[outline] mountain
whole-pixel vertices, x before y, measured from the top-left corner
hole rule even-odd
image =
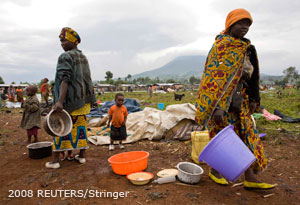
[[[200,77],[201,77],[206,59],[206,56],[196,55],[192,56],[181,56],[174,59],[168,63],[161,67],[153,70],[148,71],[133,75],[132,78],[146,77],[153,78],[159,77],[161,79],[168,79],[172,78],[174,79],[183,78],[187,78],[191,76]]]
[[[152,79],[158,77],[162,80],[172,79],[176,80],[180,80],[189,78],[190,76],[194,76],[200,78],[201,78],[204,67],[205,62],[206,60],[206,56],[196,55],[192,56],[180,56],[174,59],[168,63],[159,68],[152,70],[133,75],[132,78],[135,79],[141,77],[148,77]],[[264,82],[266,83],[271,82],[275,82],[276,80],[280,80],[284,77],[282,76],[274,76],[263,73],[260,74],[260,79]]]

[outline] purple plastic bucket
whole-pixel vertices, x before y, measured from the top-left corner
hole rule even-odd
[[[226,127],[215,136],[207,145],[201,152],[199,157],[199,161],[204,161],[213,168],[220,173],[227,179],[232,182],[236,181],[248,168],[256,159],[254,155],[239,137],[235,132],[232,125]]]
[[[261,138],[267,135],[265,134],[267,133],[262,133],[260,134],[259,135],[260,139]]]

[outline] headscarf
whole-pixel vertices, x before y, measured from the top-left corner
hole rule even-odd
[[[227,16],[225,24],[225,30],[223,32],[224,34],[228,34],[229,28],[235,23],[240,20],[245,19],[249,19],[252,25],[253,20],[250,14],[247,10],[243,9],[234,9],[236,10],[232,10]]]
[[[76,45],[80,43],[81,41],[80,37],[77,32],[72,29],[68,27],[64,27],[64,29],[63,27],[60,33],[59,38],[68,40],[69,41],[75,44]]]

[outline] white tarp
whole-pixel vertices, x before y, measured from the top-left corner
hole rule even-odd
[[[5,107],[10,108],[21,108],[21,102],[14,102],[6,101],[5,103]]]
[[[152,140],[160,140],[168,130],[172,128],[179,122],[184,119],[189,119],[194,120],[196,111],[195,106],[189,103],[181,104],[170,105],[165,108],[167,109],[163,111],[153,108],[146,107],[143,111],[132,113],[128,115],[126,126],[127,130],[127,134],[129,135],[124,143],[130,143],[135,142],[139,140],[145,139]],[[96,145],[110,144],[110,136],[92,136],[88,138],[90,142]]]

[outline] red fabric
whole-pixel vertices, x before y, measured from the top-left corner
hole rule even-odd
[[[45,83],[43,83],[41,87],[41,92],[45,92]]]
[[[265,109],[262,110],[263,114],[262,116],[266,118],[268,120],[278,120],[282,118],[278,116],[270,113]]]
[[[37,136],[38,131],[38,127],[36,126],[32,127],[31,129],[27,129],[27,135],[29,136],[33,136],[31,135],[36,136]]]

